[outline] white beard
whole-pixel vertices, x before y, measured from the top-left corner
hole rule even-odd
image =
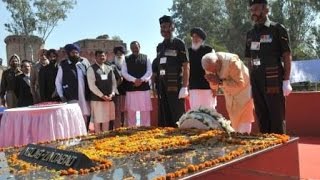
[[[201,42],[197,43],[193,43],[192,41],[192,44],[191,48],[194,50],[198,50],[203,43]]]
[[[124,55],[119,58],[118,56],[115,56],[115,57],[114,61],[117,66],[120,67],[121,67],[125,59],[125,56]]]

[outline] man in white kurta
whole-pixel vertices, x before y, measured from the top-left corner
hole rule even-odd
[[[140,53],[140,45],[137,41],[133,41],[130,45],[131,50],[132,54],[126,57],[125,61],[122,66],[121,71],[124,78],[127,81],[126,86],[126,104],[128,115],[128,123],[129,127],[133,127],[137,125],[136,112],[140,110],[140,126],[150,126],[150,112],[152,109],[149,81],[152,75],[152,69],[150,60],[148,59],[146,55]]]
[[[78,103],[80,107],[86,123],[88,125],[87,121],[87,117],[90,116],[90,108],[89,103],[86,99],[86,93],[88,93],[86,89],[86,73],[87,69],[90,65],[89,61],[85,58],[79,56],[80,49],[77,45],[71,44],[65,45],[65,51],[67,52],[68,58],[60,62],[55,82],[56,86],[57,92],[59,96],[63,102],[74,103],[74,102]]]
[[[109,130],[109,123],[115,120],[115,106],[113,101],[113,97],[115,96],[117,89],[117,83],[113,72],[113,68],[109,65],[105,64],[106,60],[106,56],[105,52],[99,50],[95,52],[96,63],[89,67],[87,71],[87,77],[89,88],[91,92],[90,94],[91,114],[94,124],[94,129],[96,134],[100,132]]]
[[[226,102],[226,108],[228,112],[232,125],[233,129],[237,132],[245,133],[244,132],[251,133],[251,123],[254,121],[253,110],[254,107],[253,102],[251,95],[251,88],[249,74],[248,69],[236,54],[227,53],[223,52],[218,52],[216,53],[209,53],[205,55],[202,59],[202,65],[207,74],[205,76],[209,83],[212,89],[216,89],[220,86],[223,90]]]

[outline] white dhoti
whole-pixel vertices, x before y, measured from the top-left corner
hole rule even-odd
[[[215,108],[217,104],[217,99],[216,97],[217,96],[213,97],[211,89],[192,89],[194,90],[190,90],[190,108],[192,109],[196,109],[200,107],[211,109],[215,109]]]
[[[240,123],[237,128],[238,129],[235,129],[236,132],[243,133],[251,133],[252,123],[250,122],[246,122],[244,123]]]
[[[91,106],[91,115],[94,123],[110,123],[108,122],[115,119],[115,109],[114,102],[112,101],[92,101],[90,102]]]
[[[126,92],[126,106],[128,114],[128,123],[129,127],[133,127],[136,126],[137,121],[136,116],[136,112],[140,110],[140,125],[143,126],[150,126],[150,112],[152,108],[151,96],[149,91],[134,91],[130,92]]]

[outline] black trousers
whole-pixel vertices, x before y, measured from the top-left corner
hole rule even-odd
[[[158,96],[158,126],[163,127],[177,127],[176,123],[179,119],[185,112],[185,99],[178,99],[178,92],[164,92],[162,91]]]
[[[267,94],[266,91],[265,74],[263,70],[259,71],[251,72],[250,76],[251,76],[252,95],[254,103],[256,116],[258,119],[261,134],[262,133],[276,133],[281,134],[285,133],[284,125],[285,115],[285,98],[282,91],[282,80],[279,79],[280,82],[279,85],[280,92],[275,94]]]

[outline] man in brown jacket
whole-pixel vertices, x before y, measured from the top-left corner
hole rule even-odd
[[[17,106],[17,100],[16,96],[14,92],[16,83],[16,76],[17,76],[22,73],[19,67],[20,61],[19,55],[13,54],[9,60],[9,62],[10,68],[4,71],[2,75],[1,82],[1,92],[0,90],[1,103],[2,105],[7,107],[8,108],[13,108]]]

